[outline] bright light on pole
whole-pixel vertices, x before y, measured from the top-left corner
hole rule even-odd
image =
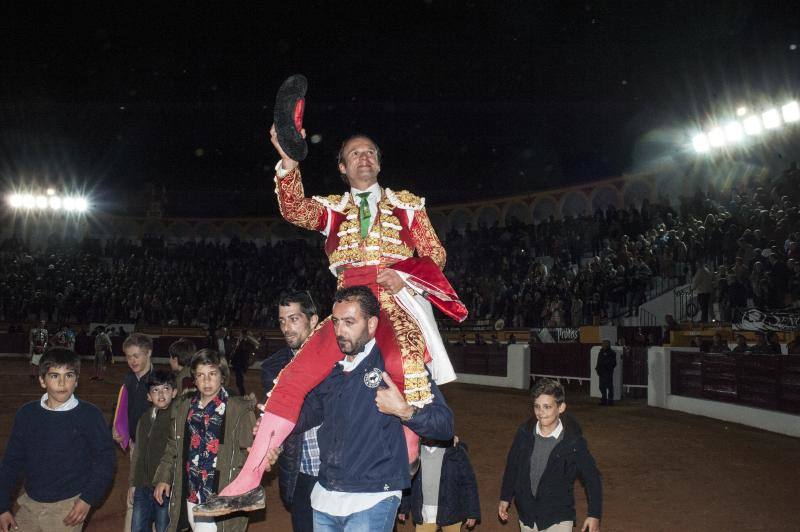
[[[721,147],[725,145],[725,136],[723,131],[721,127],[716,127],[708,132],[708,137],[709,143],[711,147]]]
[[[782,113],[784,122],[787,123],[795,122],[800,120],[800,106],[797,101],[792,101],[782,106]]]
[[[762,114],[763,125],[765,129],[775,129],[781,126],[781,120],[780,115],[777,109],[770,109]]]
[[[761,122],[759,116],[751,115],[743,120],[743,124],[745,133],[749,135],[759,135],[762,131]]]
[[[738,122],[731,122],[724,127],[725,138],[729,142],[740,142],[743,138],[743,132],[741,124]]]
[[[699,133],[693,137],[692,142],[694,148],[697,153],[704,153],[710,151],[710,146],[709,141],[707,135],[703,133]]]
[[[18,192],[9,194],[6,198],[7,204],[13,209],[62,211],[72,213],[85,213],[90,210],[90,204],[88,198],[77,196],[65,196],[57,195],[53,189],[49,189],[42,193],[22,193]]]

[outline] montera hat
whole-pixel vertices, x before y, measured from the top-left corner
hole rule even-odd
[[[306,158],[308,150],[306,141],[301,135],[302,124],[305,105],[305,96],[308,84],[305,76],[297,74],[291,76],[284,81],[277,93],[274,111],[274,120],[278,141],[281,147],[290,158],[300,162]]]

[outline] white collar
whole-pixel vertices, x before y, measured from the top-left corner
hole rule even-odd
[[[365,192],[369,192],[371,196],[367,197],[371,204],[373,202],[377,203],[381,196],[381,189],[380,185],[376,182],[365,190],[361,190],[351,187],[350,191],[354,201],[356,205],[360,205],[361,198],[357,194]]]
[[[547,438],[558,438],[561,434],[563,430],[563,426],[561,421],[559,418],[557,427],[547,436],[543,435],[540,429],[540,423],[537,421],[535,429],[536,430],[536,434],[542,437]]]
[[[363,351],[362,351],[354,357],[352,361],[348,361],[346,357],[339,362],[345,372],[349,372],[356,368],[364,358],[366,358],[373,348],[376,342],[375,338],[373,338],[365,345]]]
[[[68,400],[64,403],[55,409],[51,408],[47,405],[48,394],[44,393],[40,401],[41,406],[46,410],[53,411],[68,411],[73,409],[78,406],[79,402],[73,393]]]

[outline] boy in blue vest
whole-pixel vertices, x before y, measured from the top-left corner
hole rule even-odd
[[[578,474],[582,477],[586,489],[588,508],[588,515],[580,530],[584,532],[599,532],[602,503],[601,477],[578,424],[571,416],[563,415],[566,409],[564,389],[559,382],[549,379],[541,379],[535,383],[531,393],[534,400],[533,409],[534,416],[520,426],[508,455],[505,472],[503,476],[498,514],[502,521],[507,521],[510,502],[514,500],[517,507],[521,532],[571,532],[576,518],[573,485]]]
[[[80,359],[73,351],[60,347],[50,349],[41,357],[39,368],[39,382],[46,393],[38,400],[27,403],[17,411],[0,470],[0,531],[6,532],[12,529],[57,531],[80,531],[91,507],[99,504],[112,483],[116,464],[114,445],[101,412],[95,405],[77,399],[74,394],[80,369]],[[19,477],[24,477],[25,491],[17,500],[20,507],[15,516],[11,512],[11,495]]]

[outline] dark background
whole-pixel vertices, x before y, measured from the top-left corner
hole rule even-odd
[[[276,213],[271,176],[277,157],[267,139],[275,92],[287,75],[303,72],[310,81],[305,123],[310,135],[320,135],[303,166],[307,193],[334,193],[342,187],[334,163],[341,139],[356,130],[373,136],[385,153],[382,182],[397,189],[407,187],[437,203],[518,193],[611,176],[644,168],[654,160],[686,158],[691,132],[718,114],[732,117],[737,104],[779,103],[796,96],[800,37],[800,9],[796,2],[739,1],[589,1],[463,2],[431,0],[391,2],[290,2],[254,8],[247,3],[221,2],[115,4],[10,2],[0,8],[0,173],[6,190],[32,184],[82,188],[108,210],[120,209],[124,198],[138,195],[147,182],[169,190],[168,215],[260,215]]]

